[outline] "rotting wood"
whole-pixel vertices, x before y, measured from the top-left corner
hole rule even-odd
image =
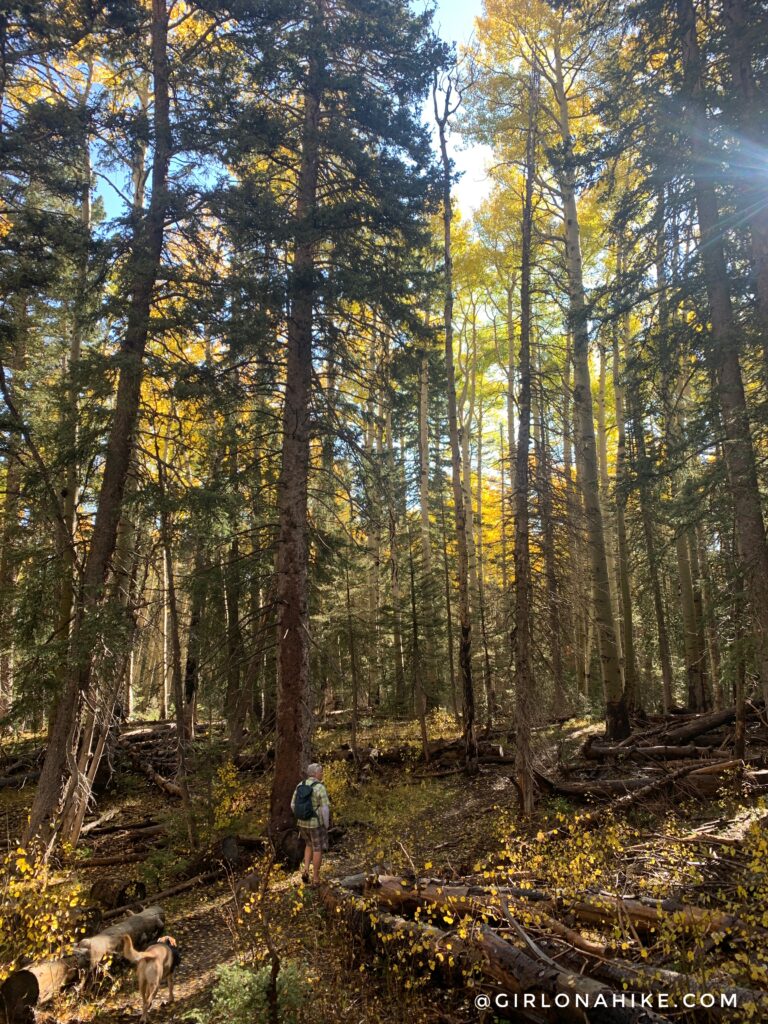
[[[73,953],[81,969],[88,968],[92,970],[106,957],[118,951],[124,936],[130,935],[135,944],[146,944],[162,933],[164,925],[164,914],[160,905],[152,905],[137,913],[132,914],[124,920],[108,927],[98,934],[82,940],[75,946]],[[104,920],[108,919],[112,915],[104,914]],[[118,908],[121,913],[125,912],[125,908]]]
[[[177,798],[182,798],[182,791],[179,785],[167,779],[158,773],[148,761],[143,760],[131,749],[131,745],[125,741],[125,737],[120,737],[118,743],[121,749],[126,753],[134,768],[142,772],[159,788],[168,795]]]
[[[34,1008],[48,1004],[56,995],[75,981],[79,973],[75,956],[62,958],[29,965],[12,973],[0,987],[0,1006],[4,1013],[4,1024],[27,1024],[35,1020]]]
[[[371,944],[389,953],[392,945],[401,943],[415,952],[410,968],[420,968],[439,976],[448,962],[449,976],[443,979],[463,986],[471,973],[478,973],[489,981],[499,983],[509,996],[531,996],[536,1007],[522,1006],[515,1009],[518,1020],[562,1022],[569,1021],[593,1024],[655,1024],[667,1019],[645,1009],[613,1005],[614,992],[604,984],[588,977],[551,966],[546,959],[535,958],[512,945],[486,924],[468,927],[462,937],[435,927],[381,911],[379,907],[337,886],[326,885],[321,888],[321,901],[334,918],[341,917],[346,927],[357,932]],[[575,1006],[577,997],[597,1004],[587,1008]],[[567,999],[568,1005],[555,1005],[554,1000],[557,995]]]
[[[224,866],[222,868],[205,873],[154,894],[150,898],[154,900],[163,900],[175,896],[209,882],[222,878],[226,872]],[[108,920],[133,910],[140,908],[143,901],[138,900],[133,903],[116,908],[104,914],[104,920]]]

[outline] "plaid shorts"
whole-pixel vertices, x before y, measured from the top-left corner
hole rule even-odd
[[[301,836],[304,841],[305,845],[311,848],[313,852],[324,851],[328,850],[328,833],[326,828],[322,825],[315,826],[311,827],[300,825],[299,830]]]

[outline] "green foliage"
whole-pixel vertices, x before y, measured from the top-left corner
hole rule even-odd
[[[208,1011],[195,1010],[185,1015],[184,1019],[200,1024],[251,1024],[268,1019],[268,992],[271,968],[266,965],[256,970],[238,965],[221,965],[216,972],[217,979],[213,992],[212,1004]],[[312,991],[304,967],[290,959],[283,964],[277,977],[277,995],[280,1024],[297,1024],[301,1019],[301,1010],[308,1002]]]

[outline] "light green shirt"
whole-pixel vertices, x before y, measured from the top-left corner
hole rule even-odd
[[[312,785],[312,805],[315,813],[311,819],[299,821],[299,825],[309,828],[317,827],[322,823],[325,828],[329,828],[330,812],[330,806],[328,794],[325,785],[312,777],[308,777],[302,781],[308,785]],[[295,789],[291,802],[291,809],[295,810],[296,791]]]

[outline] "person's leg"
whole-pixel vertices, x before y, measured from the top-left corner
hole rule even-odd
[[[313,874],[313,880],[315,884],[318,884],[320,880],[320,867],[322,859],[322,849],[315,849],[312,854]]]
[[[305,882],[309,880],[309,870],[310,862],[312,859],[312,846],[307,842],[305,842],[305,847],[302,871],[302,878]]]

